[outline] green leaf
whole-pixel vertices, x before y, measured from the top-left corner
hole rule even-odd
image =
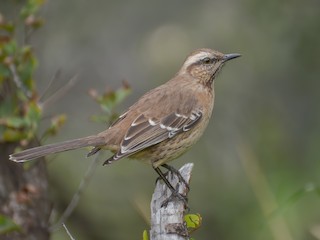
[[[2,215],[0,215],[0,235],[2,235],[10,232],[17,231],[21,231],[21,227],[13,222],[11,219],[6,216]]]
[[[21,128],[25,126],[26,126],[26,119],[22,118],[14,117],[10,117],[8,118],[0,119],[1,120],[0,123],[1,124],[5,125],[6,127],[13,128]]]
[[[10,116],[13,115],[15,106],[16,106],[16,102],[13,97],[9,96],[4,99],[3,100],[0,105],[0,119],[6,116]]]
[[[0,29],[1,29],[7,32],[7,33],[11,33],[10,34],[14,32],[15,28],[16,27],[12,24],[14,23],[8,22],[3,22],[5,23],[0,23]],[[1,13],[0,16],[1,18]]]
[[[36,127],[38,124],[41,118],[41,110],[35,101],[31,101],[28,106],[28,110],[26,115],[26,119],[28,120],[29,127],[30,126]]]
[[[15,40],[12,40],[4,44],[2,48],[3,50],[3,54],[7,56],[11,56],[15,54],[17,49],[17,44]]]
[[[27,17],[36,13],[44,3],[46,1],[42,0],[28,0],[27,4],[23,7],[20,13],[21,17],[24,19],[28,18]]]
[[[110,91],[96,98],[101,107],[106,113],[110,114],[117,104],[118,104],[124,100],[131,92],[131,88],[127,87],[124,87],[120,88],[115,91]]]
[[[9,68],[0,62],[0,83],[1,85],[3,81],[11,76],[11,74]],[[0,49],[1,51],[1,47]]]
[[[128,84],[124,83],[122,87],[114,91],[108,91],[105,93],[101,95],[99,95],[97,91],[93,89],[89,90],[89,94],[93,99],[99,103],[104,113],[99,115],[95,115],[91,117],[92,120],[96,122],[107,122],[111,123],[116,119],[118,118],[118,115],[114,113],[114,110],[116,106],[120,103],[131,93],[131,89],[128,85]]]
[[[21,50],[19,59],[19,63],[17,67],[17,70],[21,79],[21,80],[30,92],[34,89],[34,85],[33,74],[38,65],[38,61],[37,60],[34,56],[32,50],[30,46],[27,46],[22,49]]]
[[[149,240],[149,238],[147,230],[144,230],[143,233],[143,240]]]
[[[202,218],[200,214],[188,214],[184,216],[184,221],[186,222],[187,226],[188,232],[191,233],[198,229],[198,227],[199,229],[202,223]]]
[[[118,104],[124,100],[131,92],[131,88],[125,86],[121,88],[119,88],[119,89],[115,91],[115,104]]]
[[[0,137],[0,142],[10,142],[21,141],[19,140],[24,139],[28,136],[27,135],[24,131],[13,129],[6,128]]]

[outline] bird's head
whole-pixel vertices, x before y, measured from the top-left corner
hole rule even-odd
[[[190,74],[194,78],[198,80],[203,84],[210,87],[213,81],[224,64],[228,61],[236,58],[242,56],[236,53],[228,54],[224,54],[214,50],[208,49],[198,49],[190,54],[186,59],[181,68],[178,74]]]

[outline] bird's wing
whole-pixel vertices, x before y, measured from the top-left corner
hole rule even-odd
[[[198,123],[202,116],[202,111],[199,109],[192,111],[188,116],[174,112],[171,113],[160,119],[146,117],[144,114],[140,114],[132,123],[125,135],[120,145],[120,149],[112,158],[108,159],[105,163],[107,164],[124,157],[126,157],[144,149],[168,139],[175,137],[179,133],[187,131],[191,129]]]

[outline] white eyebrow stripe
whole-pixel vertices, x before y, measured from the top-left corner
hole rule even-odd
[[[200,60],[205,58],[206,57],[210,57],[210,54],[206,52],[200,52],[195,55],[191,56],[185,61],[184,66],[188,66],[197,62]]]

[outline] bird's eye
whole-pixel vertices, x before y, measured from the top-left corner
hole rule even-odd
[[[205,64],[209,64],[212,63],[212,59],[211,59],[208,57],[205,58],[201,61]]]

